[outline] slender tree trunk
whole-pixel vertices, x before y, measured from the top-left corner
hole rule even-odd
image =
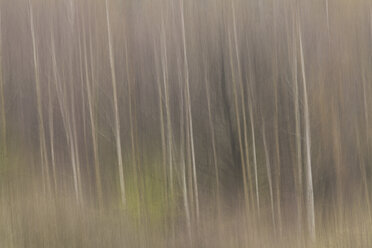
[[[179,76],[180,98],[180,159],[182,167],[182,173],[181,171],[182,181],[182,189],[184,206],[186,221],[187,233],[188,231],[189,244],[192,245],[192,237],[191,220],[190,205],[188,197],[188,191],[186,173],[186,161],[184,153],[185,147],[185,125],[184,121],[185,119],[184,92],[184,88],[182,82],[182,78],[181,71],[179,68],[178,72]]]
[[[189,241],[191,243],[192,238],[190,214],[188,197],[187,190],[186,171],[186,167],[184,157],[183,153],[182,155],[181,153],[182,172],[182,191],[185,212],[186,220],[186,224]]]
[[[167,150],[166,146],[165,129],[164,117],[163,102],[163,92],[161,84],[160,74],[159,65],[158,67],[159,62],[157,59],[158,56],[156,50],[157,52],[157,48],[154,44],[154,49],[155,53],[154,55],[155,61],[154,61],[156,69],[156,80],[158,89],[159,111],[160,125],[161,139],[162,157],[162,161],[163,179],[165,184],[164,189],[164,198],[166,202],[166,207],[169,207],[168,185],[167,170],[167,154],[166,156]],[[167,231],[167,218],[165,215],[164,220],[164,225],[165,229],[166,237],[168,237]]]
[[[275,181],[276,197],[277,213],[279,233],[281,236],[282,232],[282,228],[281,199],[281,165],[280,150],[280,146],[279,141],[280,143],[279,132],[279,120],[278,122],[279,115],[278,104],[279,106],[278,97],[278,84],[277,79],[274,79],[274,90],[275,94],[274,99],[275,109],[274,120],[274,124],[275,146],[275,158],[276,162]],[[273,74],[277,76],[277,72]],[[278,58],[274,58],[275,60]],[[277,66],[276,64],[275,67]]]
[[[70,146],[71,154],[74,158],[73,169],[74,180],[76,181],[77,199],[78,203],[80,204],[82,200],[82,187],[80,171],[80,157],[79,146],[77,138],[77,126],[76,122],[75,93],[74,68],[73,70],[74,65],[73,63],[75,58],[74,47],[75,27],[75,0],[69,0],[69,7],[70,35],[71,39],[69,41],[68,57],[69,61],[68,66],[68,80],[67,90],[69,90],[66,96],[67,101],[66,108],[66,112],[69,117],[68,119],[70,140]]]
[[[82,26],[80,23],[80,28],[78,34],[78,42],[79,64],[80,83],[81,101],[82,118],[83,132],[83,140],[85,163],[86,165],[90,163],[88,153],[87,133],[86,106],[86,101],[85,96],[86,92],[85,87],[85,80],[84,75],[88,74],[84,71],[84,65],[82,47],[82,39],[81,35],[82,31]],[[87,167],[85,171],[86,175],[87,185],[90,185],[90,180],[91,176],[90,169],[88,168]],[[89,197],[91,194],[91,187],[89,187],[88,189]]]
[[[53,105],[51,83],[51,79],[48,78],[48,117],[49,127],[50,149],[51,157],[52,169],[54,185],[54,191],[56,194],[58,187],[57,182],[56,163],[55,159],[54,138],[54,110]]]
[[[56,60],[56,56],[54,42],[54,37],[52,33],[52,58],[54,81],[53,79],[56,89],[57,93],[57,97],[59,104],[62,117],[63,124],[65,131],[66,138],[70,151],[70,155],[73,172],[73,176],[75,195],[77,201],[79,201],[79,194],[77,177],[76,173],[76,169],[75,152],[70,123],[71,123],[70,118],[68,114],[68,108],[66,104],[66,99],[64,90],[59,80],[58,73],[58,69]]]
[[[192,114],[191,107],[190,87],[189,78],[189,74],[188,61],[186,45],[185,23],[184,20],[184,0],[182,0],[180,6],[181,4],[181,13],[182,33],[183,49],[185,82],[186,82],[186,102],[188,111],[188,115],[190,138],[191,151],[192,165],[193,172],[194,188],[195,200],[196,210],[196,214],[197,222],[199,222],[199,206],[198,187],[195,157],[194,141],[193,126]]]
[[[234,70],[234,66],[233,64],[231,42],[230,32],[228,32],[229,45],[230,63],[232,78],[233,92],[234,104],[236,123],[237,125],[239,149],[243,179],[243,187],[245,203],[245,207],[248,215],[249,207],[249,192],[247,182],[247,172],[246,163],[244,155],[242,137],[241,132],[240,113],[240,109],[238,104],[238,100],[236,82]]]
[[[162,56],[161,54],[162,67],[163,87],[164,89],[165,103],[167,130],[167,138],[168,158],[169,174],[171,200],[174,196],[174,189],[173,166],[173,157],[174,159],[173,150],[173,135],[171,118],[170,113],[169,93],[168,70],[167,51],[166,40],[166,36],[165,31],[164,22],[162,22],[162,29],[161,33],[162,37],[161,40],[161,46]]]
[[[170,112],[170,102],[169,97],[170,93],[169,92],[168,69],[167,48],[166,39],[165,26],[163,17],[162,16],[161,45],[161,50],[162,54],[161,56],[162,68],[163,84],[165,100],[166,119],[167,125],[167,139],[168,155],[169,177],[170,194],[169,198],[171,206],[171,218],[172,240],[175,236],[175,217],[176,215],[174,206],[175,202],[175,191],[174,189],[175,185],[174,172],[174,168],[173,160],[174,162],[173,145],[173,133],[172,122]]]
[[[335,210],[337,218],[338,226],[336,227],[340,228],[338,231],[342,232],[342,227],[344,223],[343,188],[342,187],[342,164],[343,160],[342,157],[343,155],[341,142],[342,142],[340,122],[339,112],[340,112],[338,99],[334,99],[334,103],[333,103],[331,108],[332,120],[332,138],[333,158],[334,168],[336,180],[336,203]]]
[[[125,43],[125,54],[127,79],[128,95],[129,120],[130,124],[131,147],[131,154],[133,162],[133,167],[134,179],[136,187],[136,200],[139,206],[140,206],[140,195],[138,171],[138,164],[139,166],[137,155],[137,146],[136,142],[135,125],[135,120],[133,112],[132,93],[132,81],[129,68],[129,63],[127,47],[127,43]],[[137,212],[138,216],[141,216],[141,211],[138,207]]]
[[[185,86],[184,84],[182,88],[183,90],[183,97],[185,100],[185,108],[184,106],[185,112],[185,130],[186,134],[185,135],[186,140],[185,145],[186,143],[186,147],[187,161],[186,158],[187,164],[187,174],[186,178],[188,182],[187,184],[188,188],[188,192],[190,205],[194,207],[190,207],[190,211],[192,220],[194,220],[196,215],[195,212],[195,204],[194,191],[193,174],[192,159],[191,154],[190,135],[189,118],[187,106],[187,100]],[[184,81],[182,78],[182,85]]]
[[[272,175],[271,170],[269,153],[266,140],[266,134],[264,121],[263,120],[262,131],[263,141],[265,156],[265,162],[267,174],[268,182],[269,186],[270,202],[271,210],[272,222],[274,230],[275,233],[276,231],[275,212],[274,203],[273,192],[272,179]]]
[[[257,212],[259,217],[260,215],[260,206],[259,187],[257,162],[256,147],[255,128],[254,123],[253,108],[252,93],[253,95],[252,91],[249,98],[249,112],[250,118],[251,132],[252,142],[253,162],[255,177],[255,183],[256,197]]]
[[[115,131],[116,149],[118,162],[119,174],[120,183],[121,197],[122,202],[125,207],[126,202],[125,187],[123,167],[122,154],[121,142],[120,135],[120,124],[118,107],[117,90],[117,86],[115,68],[114,58],[113,51],[111,33],[111,29],[109,17],[109,11],[108,2],[109,1],[105,0],[106,15],[108,38],[109,54],[110,62],[111,74],[113,93],[114,106],[115,126]]]
[[[301,235],[302,231],[302,207],[303,197],[302,162],[302,145],[301,126],[301,122],[299,100],[298,80],[297,75],[297,51],[295,44],[294,53],[293,57],[294,61],[293,66],[294,66],[293,73],[294,103],[295,123],[296,155],[296,160],[295,173],[296,171],[295,178],[297,191],[296,195],[297,203],[298,227],[298,230]]]
[[[70,68],[70,92],[69,94],[71,98],[70,100],[71,106],[71,112],[70,110],[71,117],[69,118],[71,121],[71,142],[73,145],[73,155],[75,158],[75,172],[77,182],[78,198],[79,203],[81,203],[82,199],[82,187],[80,171],[81,166],[80,163],[80,156],[78,140],[77,135],[77,125],[76,121],[75,104],[75,93],[74,95],[75,90],[74,86],[75,86],[73,79],[72,70],[72,68]],[[72,66],[72,61],[71,64]]]
[[[292,66],[291,73],[292,71],[292,80],[293,96],[294,110],[293,108],[295,123],[295,145],[294,149],[291,141],[291,147],[295,150],[295,154],[293,157],[293,167],[296,197],[297,213],[297,225],[298,241],[302,242],[303,234],[303,184],[302,145],[301,122],[299,94],[298,75],[298,58],[297,21],[296,23],[297,14],[295,6],[290,11],[294,13],[291,16],[292,25],[288,37],[292,42],[288,42],[288,56],[292,58],[291,62]],[[288,124],[290,124],[290,120],[288,120]],[[287,117],[290,118],[290,115]]]
[[[95,80],[95,69],[93,60],[92,43],[91,38],[89,43],[90,57],[90,62],[88,62],[87,54],[88,52],[86,41],[86,34],[84,21],[82,25],[83,37],[83,51],[84,59],[85,83],[87,94],[88,105],[89,119],[90,117],[91,134],[93,149],[93,156],[94,170],[96,185],[96,191],[98,203],[98,207],[102,209],[103,201],[103,197],[101,176],[100,169],[98,149],[98,140],[97,135],[95,115],[94,104],[95,99],[94,98],[95,94],[94,90]],[[89,68],[91,72],[91,75],[89,75]]]
[[[213,161],[215,173],[215,177],[216,183],[215,181],[216,191],[216,201],[217,215],[220,222],[221,217],[221,213],[220,206],[221,202],[220,201],[220,190],[219,173],[218,162],[216,145],[215,136],[214,120],[213,119],[211,107],[210,90],[210,85],[209,80],[207,75],[206,74],[205,79],[206,96],[207,100],[208,116],[210,130],[211,140],[212,145]]]
[[[310,117],[309,113],[308,100],[306,80],[305,70],[303,49],[302,42],[301,25],[299,25],[299,41],[300,49],[301,65],[303,88],[303,95],[304,115],[305,137],[305,158],[306,164],[305,162],[306,174],[306,197],[307,213],[308,225],[310,237],[313,242],[316,240],[315,217],[314,203],[313,186],[312,172],[311,157],[311,144],[310,121]]]
[[[362,66],[362,84],[363,96],[364,114],[365,124],[366,146],[366,151],[365,149],[366,154],[370,154],[371,148],[371,142],[369,114],[369,107],[368,95],[370,91],[370,89],[367,84],[366,82],[367,82],[364,66]],[[360,154],[360,156],[361,162],[360,160],[361,171],[362,175],[366,201],[367,209],[369,213],[371,221],[372,221],[372,217],[370,209],[370,196],[368,182],[367,177],[366,162],[363,156],[363,154]],[[360,143],[360,137],[358,126],[357,128],[357,143],[359,147],[357,150],[362,153],[362,147]]]
[[[279,140],[280,142],[279,131],[279,115],[278,86],[279,76],[278,69],[279,65],[278,64],[278,50],[277,46],[278,42],[278,33],[277,35],[278,30],[276,21],[278,17],[278,11],[277,0],[273,0],[273,7],[273,39],[274,53],[272,61],[273,63],[272,67],[273,71],[274,101],[274,110],[275,108],[274,117],[274,126],[275,148],[275,185],[277,212],[277,224],[279,232],[279,235],[282,235],[282,220],[281,199],[281,166],[280,147]]]
[[[239,51],[236,26],[236,19],[234,1],[231,1],[232,5],[233,30],[234,46],[236,60],[237,74],[237,78],[239,89],[240,95],[240,99],[242,111],[243,123],[244,148],[245,152],[245,158],[248,180],[249,187],[251,199],[253,205],[253,189],[251,172],[250,157],[248,140],[248,136],[246,112],[245,103],[246,105],[245,98],[245,93],[243,85],[242,78]],[[258,189],[257,187],[255,192],[257,202],[256,200],[257,208],[259,205],[259,200]],[[257,179],[257,175],[255,172],[255,178]],[[235,70],[231,73],[235,74]],[[259,209],[256,210],[259,212]]]
[[[38,58],[38,54],[36,42],[34,23],[33,11],[32,7],[31,0],[29,0],[29,9],[30,21],[32,41],[34,69],[35,84],[36,90],[37,105],[39,133],[39,137],[40,157],[42,169],[43,179],[43,186],[44,192],[50,193],[49,171],[46,150],[45,132],[43,115],[42,106],[42,101],[39,72]]]
[[[256,199],[256,203],[258,211],[258,215],[260,215],[260,203],[259,190],[258,171],[257,161],[256,148],[256,141],[255,134],[254,121],[252,111],[254,110],[250,109],[250,115],[251,129],[252,137],[253,161],[255,177],[255,181]]]
[[[51,38],[51,42],[53,74],[53,79],[56,91],[57,91],[57,97],[62,117],[63,124],[65,131],[67,143],[70,151],[70,156],[73,174],[74,187],[76,202],[80,203],[81,186],[80,181],[80,177],[78,169],[79,165],[79,156],[77,155],[78,151],[77,147],[77,139],[75,118],[74,101],[72,94],[73,90],[72,75],[72,69],[70,66],[69,70],[70,74],[69,75],[70,85],[67,85],[67,90],[70,89],[69,95],[71,95],[71,100],[66,96],[66,89],[62,87],[62,81],[59,80],[57,63],[55,47],[54,34],[52,29]],[[66,101],[71,101],[71,106],[70,107]],[[72,55],[70,52],[70,59]]]

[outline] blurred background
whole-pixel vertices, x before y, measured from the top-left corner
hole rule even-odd
[[[372,2],[367,0],[46,0],[0,0],[0,247],[294,247],[372,247],[371,189],[372,177]]]

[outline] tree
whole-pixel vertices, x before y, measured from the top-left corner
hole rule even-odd
[[[311,240],[314,241],[316,240],[315,219],[314,200],[313,185],[312,173],[311,156],[311,142],[310,123],[310,119],[308,102],[308,98],[306,80],[304,58],[302,40],[301,24],[299,24],[299,41],[300,49],[301,67],[303,87],[304,120],[305,136],[305,157],[306,161],[305,165],[306,171],[306,200],[307,212],[308,226]]]
[[[126,203],[125,188],[124,175],[123,168],[122,153],[121,149],[120,126],[117,93],[117,84],[116,80],[115,67],[112,43],[111,32],[110,22],[109,18],[109,14],[108,1],[106,0],[105,1],[106,16],[107,28],[108,43],[109,49],[109,54],[111,73],[112,84],[113,94],[114,108],[115,130],[116,150],[118,163],[119,173],[120,184],[121,198],[124,207]]]

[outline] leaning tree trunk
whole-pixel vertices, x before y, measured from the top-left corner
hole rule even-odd
[[[194,189],[195,198],[196,216],[197,222],[199,222],[199,206],[198,187],[196,167],[195,157],[194,138],[193,124],[191,106],[190,88],[189,75],[188,59],[187,55],[186,36],[185,32],[184,9],[184,1],[182,0],[180,5],[181,9],[180,11],[181,13],[182,35],[183,50],[184,68],[184,74],[186,86],[186,101],[188,117],[189,127],[190,140],[191,150],[191,157],[193,173]]]
[[[301,65],[303,88],[304,121],[305,131],[305,157],[306,161],[305,165],[306,173],[306,199],[307,213],[308,227],[311,240],[314,241],[316,240],[315,219],[314,200],[313,187],[312,175],[311,154],[311,140],[310,125],[310,121],[307,90],[306,80],[303,49],[301,34],[301,27],[299,23],[299,39],[300,51]]]
[[[49,172],[46,149],[45,132],[43,116],[42,105],[42,99],[40,82],[39,69],[38,53],[37,49],[36,40],[33,11],[32,7],[31,0],[29,0],[29,5],[30,25],[31,29],[32,47],[33,56],[35,84],[36,90],[37,106],[39,134],[39,141],[40,157],[42,169],[43,179],[43,186],[44,192],[49,191],[50,193]]]
[[[109,55],[111,74],[113,92],[114,108],[115,130],[116,151],[117,155],[119,174],[120,185],[121,199],[124,206],[125,206],[126,202],[125,185],[124,178],[123,165],[122,152],[120,134],[120,124],[118,106],[117,87],[114,58],[112,44],[111,29],[109,17],[109,12],[108,1],[106,0],[105,3],[106,15],[108,43],[109,49]]]

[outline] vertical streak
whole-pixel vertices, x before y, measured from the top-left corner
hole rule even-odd
[[[110,21],[109,20],[109,15],[108,2],[109,1],[105,0],[106,17],[107,27],[107,31],[109,51],[110,66],[113,91],[114,104],[115,126],[115,135],[117,155],[119,171],[120,186],[121,192],[121,197],[123,205],[126,205],[125,187],[122,156],[120,134],[120,124],[118,108],[117,90],[117,86],[115,68],[113,52]]]
[[[213,158],[214,167],[215,171],[216,189],[216,196],[217,212],[219,219],[220,217],[220,193],[219,176],[219,172],[217,156],[217,151],[216,147],[215,136],[214,125],[212,116],[211,105],[210,93],[209,89],[210,85],[207,75],[205,77],[205,84],[207,101],[208,115],[210,129],[212,146]]]
[[[40,81],[38,63],[38,59],[35,34],[34,25],[33,11],[32,9],[31,0],[29,0],[29,9],[30,21],[32,41],[33,55],[34,68],[35,84],[36,88],[37,106],[38,116],[39,130],[39,134],[40,156],[42,168],[42,174],[44,174],[43,183],[44,190],[50,190],[49,177],[49,171],[47,161],[46,147],[45,138],[45,130],[43,120],[42,105],[41,98],[41,94]]]
[[[270,203],[271,208],[272,222],[273,223],[274,231],[276,231],[275,214],[274,208],[273,191],[272,181],[271,170],[269,154],[266,139],[266,135],[264,122],[263,121],[262,130],[263,141],[265,156],[266,164],[265,162],[267,172],[267,176],[269,185]]]
[[[304,102],[304,109],[305,131],[306,155],[306,170],[307,188],[306,193],[308,217],[308,222],[311,241],[316,241],[315,224],[314,201],[313,188],[312,174],[311,161],[311,142],[310,125],[308,103],[306,80],[303,50],[301,34],[301,26],[299,26],[299,38],[300,48],[301,66],[303,86]]]
[[[244,146],[246,159],[245,161],[246,163],[246,167],[248,180],[248,184],[252,203],[253,205],[253,188],[251,176],[250,156],[249,152],[248,137],[247,123],[245,103],[244,89],[242,81],[241,69],[239,52],[238,45],[237,37],[236,22],[235,9],[234,5],[234,1],[232,1],[233,28],[234,47],[237,66],[238,81],[238,85],[240,88],[240,100],[242,109],[243,125]],[[256,189],[256,199],[259,199],[258,192],[258,186]],[[259,204],[257,200],[257,204],[259,208]],[[235,74],[234,70],[232,73]],[[259,209],[256,210],[259,211]]]
[[[195,155],[194,144],[193,125],[191,107],[190,91],[189,76],[189,71],[187,54],[186,43],[185,33],[184,12],[184,2],[185,1],[181,0],[181,14],[182,32],[183,50],[185,79],[186,85],[186,90],[188,106],[189,126],[190,135],[191,151],[192,160],[193,174],[194,184],[195,198],[196,210],[197,222],[199,219],[199,204],[197,176],[196,172]]]

